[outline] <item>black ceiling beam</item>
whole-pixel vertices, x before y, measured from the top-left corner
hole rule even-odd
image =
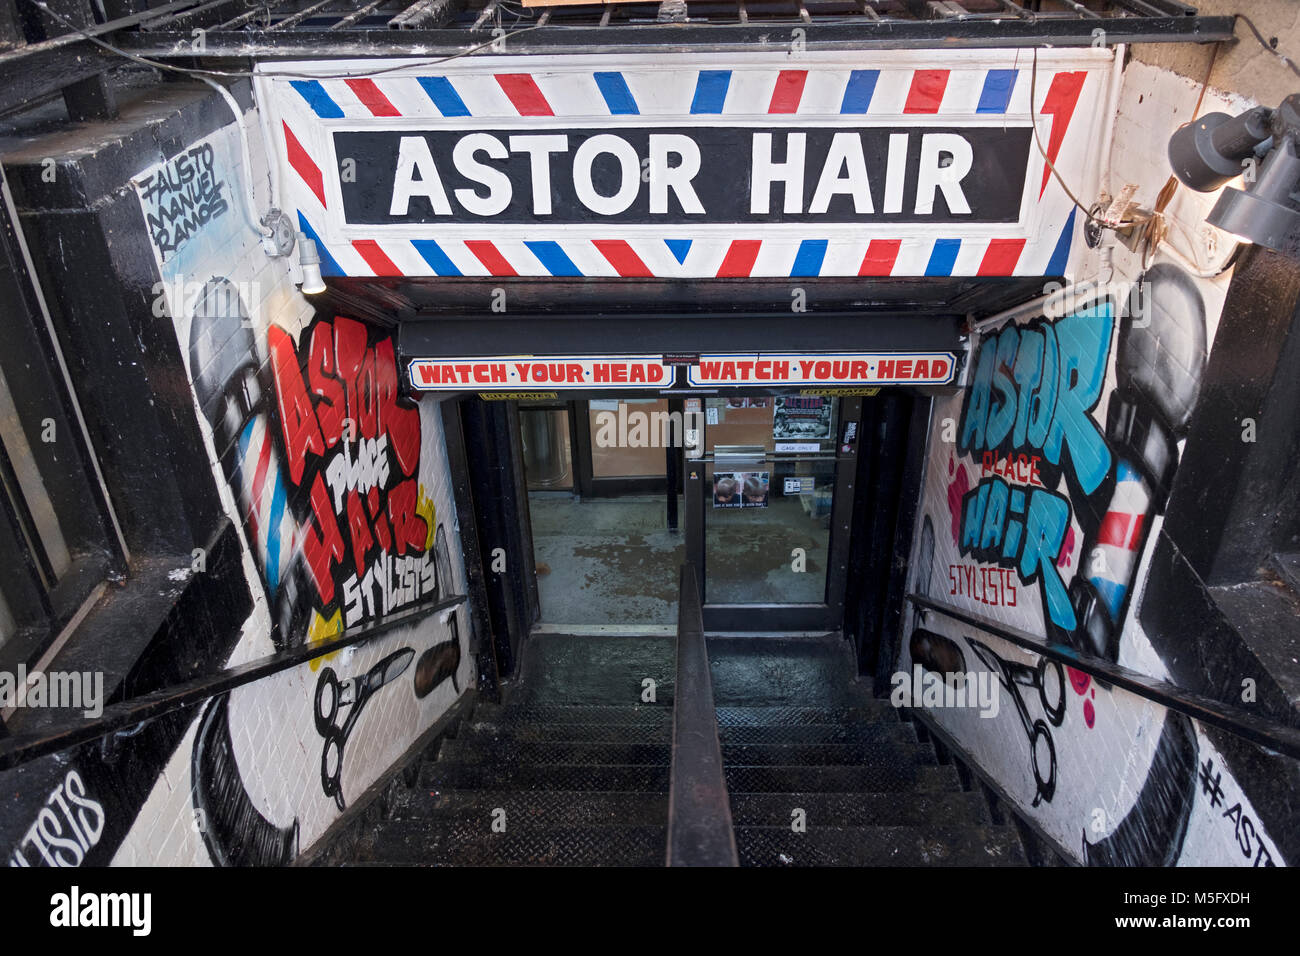
[[[116,67],[127,61],[87,44],[51,49],[25,56],[12,67],[0,67],[4,82],[0,84],[0,116],[28,108],[68,86]]]
[[[449,317],[401,322],[398,333],[399,364],[403,367],[413,358],[466,357],[525,354],[542,355],[659,354],[685,352],[734,353],[896,351],[961,351],[962,316],[852,313],[809,317],[784,314],[572,317],[509,317],[481,318]]]
[[[863,313],[969,315],[977,319],[1040,296],[1044,277],[1034,277],[908,277],[886,278],[832,277],[717,279],[511,278],[504,287],[502,278],[370,277],[328,277],[326,282],[334,301],[404,320],[443,316],[501,318],[503,309],[511,315],[549,316],[674,315],[688,310],[700,316],[783,312],[792,322],[827,313]],[[507,298],[501,302],[496,290],[505,287]]]
[[[517,54],[620,54],[632,52],[723,52],[741,49],[788,49],[789,39],[782,28],[802,28],[807,49],[962,49],[1036,47],[1091,47],[1096,29],[1104,30],[1106,44],[1181,42],[1208,43],[1232,39],[1234,19],[1228,16],[1164,16],[1160,17],[1038,18],[1032,21],[1012,18],[920,21],[852,19],[848,21],[826,22],[797,20],[741,23],[700,23],[561,26],[553,23],[506,40],[507,52]],[[302,29],[284,32],[209,31],[205,36],[208,57],[305,58],[319,59],[380,56],[413,56],[434,58],[464,51],[492,38],[485,31],[445,28],[430,30],[353,29],[327,32]],[[118,34],[115,44],[136,54],[156,58],[193,57],[192,37],[161,32]]]

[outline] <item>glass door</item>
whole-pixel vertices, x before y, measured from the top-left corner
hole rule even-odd
[[[703,398],[704,438],[701,457],[687,466],[698,478],[700,541],[706,628],[713,630],[821,630],[839,627],[852,497],[851,477],[856,466],[857,399],[844,402],[830,396],[728,396]],[[852,413],[852,426],[846,430],[843,412]]]
[[[618,396],[580,401],[519,403],[518,412],[527,495],[528,528],[542,625],[615,633],[630,629],[673,628],[677,618],[678,571],[684,560],[684,535],[679,533],[680,488],[679,449],[672,442],[674,431],[664,428],[670,403],[665,399],[633,399]]]

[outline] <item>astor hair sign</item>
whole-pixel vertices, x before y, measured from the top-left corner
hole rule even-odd
[[[1030,133],[1028,125],[1005,129],[888,131],[815,129],[787,131],[722,128],[608,131],[589,129],[555,133],[444,131],[334,134],[335,152],[356,157],[371,174],[341,185],[346,222],[368,224],[499,221],[512,223],[665,222],[672,223],[810,221],[829,216],[844,221],[1015,222],[1019,215]],[[747,156],[749,175],[738,184],[704,171],[722,168]]]
[[[1068,263],[1078,212],[1046,161],[1082,194],[1092,194],[1112,50],[1040,51],[1037,63],[1015,50],[920,52],[629,55],[607,65],[593,57],[476,55],[445,63],[370,60],[265,64],[258,79],[259,101],[269,104],[285,204],[321,250],[323,274],[355,276],[505,276],[710,278],[834,276],[1063,275]]]

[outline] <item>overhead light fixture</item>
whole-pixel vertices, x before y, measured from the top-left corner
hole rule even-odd
[[[1300,258],[1300,164],[1300,94],[1292,94],[1275,110],[1259,106],[1236,117],[1214,112],[1176,131],[1169,141],[1169,159],[1178,180],[1191,189],[1206,193],[1226,186],[1206,220],[1211,224],[1246,241]],[[1225,185],[1245,173],[1244,190]]]
[[[305,234],[300,234],[298,242],[300,250],[300,263],[302,271],[301,291],[305,294],[318,294],[326,291],[326,286],[323,280],[320,269],[320,257],[314,240],[307,238]]]

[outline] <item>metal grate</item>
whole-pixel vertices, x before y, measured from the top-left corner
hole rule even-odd
[[[1231,39],[1234,19],[1227,16],[1204,16],[1178,0],[771,0],[686,0],[524,7],[518,0],[43,0],[0,0],[0,67],[7,81],[0,89],[0,115],[16,111],[67,88],[88,83],[128,61],[103,45],[140,57],[186,65],[215,59],[314,59],[405,56],[438,57],[493,52],[524,54],[787,50],[795,39],[809,49],[929,49],[1110,45],[1133,42],[1212,42]],[[88,99],[111,116],[110,96]]]
[[[481,40],[527,28],[527,32],[506,38],[507,50],[517,53],[592,50],[592,45],[689,48],[702,43],[788,45],[789,36],[768,37],[772,25],[804,27],[806,44],[840,43],[903,46],[959,46],[1092,45],[1102,29],[1104,42],[1207,42],[1231,36],[1232,17],[1199,17],[1195,8],[1174,0],[953,0],[686,0],[523,7],[518,0],[371,0],[197,0],[190,7],[130,25],[116,36],[125,48],[154,57],[194,56],[194,29],[204,30],[204,47],[209,56],[291,56],[416,55],[463,51]]]

